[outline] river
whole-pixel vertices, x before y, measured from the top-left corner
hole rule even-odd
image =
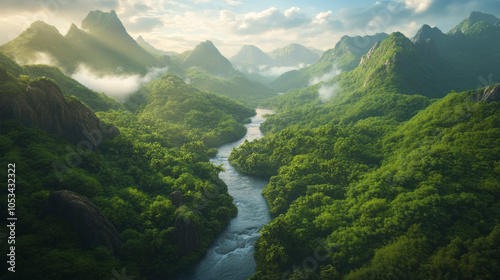
[[[228,226],[214,240],[204,257],[177,277],[178,280],[202,280],[221,279],[234,280],[247,279],[255,273],[256,263],[253,256],[254,252],[254,244],[259,236],[258,231],[270,221],[269,207],[261,193],[263,188],[267,185],[268,181],[239,173],[229,164],[228,159],[233,147],[238,147],[246,140],[251,141],[263,136],[259,128],[261,123],[265,121],[264,115],[274,112],[270,110],[256,109],[257,115],[252,118],[251,123],[247,124],[247,135],[238,141],[218,147],[218,154],[210,161],[217,165],[222,164],[225,171],[218,176],[227,184],[229,193],[234,199],[233,203],[238,207],[238,215],[231,220]]]

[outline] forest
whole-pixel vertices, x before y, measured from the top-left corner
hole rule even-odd
[[[217,177],[223,169],[208,162],[209,157],[216,153],[215,146],[241,137],[247,131],[243,125],[256,111],[226,98],[201,92],[173,76],[167,75],[145,86],[125,104],[132,110],[112,110],[97,113],[102,122],[114,124],[121,132],[115,139],[105,139],[95,152],[81,151],[81,147],[35,127],[27,127],[18,121],[5,119],[1,121],[1,164],[16,163],[16,169],[23,173],[17,177],[17,216],[22,217],[17,224],[18,267],[30,267],[7,275],[6,279],[109,279],[112,271],[123,268],[137,279],[148,279],[164,275],[169,275],[199,258],[213,239],[237,212],[224,182]],[[65,220],[45,211],[50,192],[67,189],[87,198],[98,207],[119,232],[122,244],[119,256],[102,246],[86,246]],[[0,90],[3,96],[25,94],[24,89],[39,80],[23,75],[17,78],[4,70]],[[184,233],[199,236],[199,244],[193,244],[191,250],[181,250],[175,231],[183,226],[189,228]],[[80,164],[64,172],[54,172],[54,163],[66,163],[71,152],[80,157]],[[183,204],[175,206],[168,195],[180,190]],[[76,97],[67,96],[66,102],[80,102]],[[7,200],[7,193],[2,193],[2,200]],[[9,244],[2,242],[2,251]]]

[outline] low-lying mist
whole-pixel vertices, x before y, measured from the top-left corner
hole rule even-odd
[[[265,65],[253,66],[237,67],[238,70],[245,73],[251,74],[255,73],[268,78],[276,78],[287,72],[300,69],[306,66],[306,65],[302,63],[294,66],[275,66]]]
[[[133,75],[118,75],[114,74],[104,75],[99,75],[95,73],[88,67],[83,64],[82,63],[71,77],[92,90],[105,93],[107,95],[122,101],[129,95],[137,90],[141,84],[144,84],[156,79],[168,71],[168,67],[162,68],[151,68],[147,74],[143,76],[137,74]]]
[[[321,101],[321,102],[325,103],[328,102],[337,95],[340,90],[338,83],[334,83],[336,84],[330,85],[323,84],[318,90],[318,94]]]
[[[330,80],[341,73],[342,72],[335,64],[332,66],[332,70],[320,76],[314,77],[309,81],[309,85],[312,85],[317,84],[321,82],[326,82]]]

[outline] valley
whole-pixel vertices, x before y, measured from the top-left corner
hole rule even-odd
[[[71,22],[65,35],[55,26],[38,19],[0,48],[0,166],[16,165],[16,273],[3,269],[1,279],[417,279],[496,279],[500,272],[500,67],[500,20],[496,15],[472,10],[445,33],[439,27],[424,23],[413,32],[386,29],[368,33],[339,33],[336,42],[324,51],[308,46],[318,39],[303,44],[284,40],[293,36],[285,26],[296,24],[301,35],[324,23],[333,13],[319,12],[305,28],[307,9],[291,8],[282,13],[274,8],[240,18],[228,8],[217,12],[219,21],[228,19],[227,32],[249,43],[231,42],[208,36],[196,42],[192,26],[178,42],[190,42],[192,48],[179,51],[170,40],[141,31],[135,24],[154,22],[132,17],[122,9],[89,11],[79,24]],[[267,27],[275,33],[266,34],[262,47],[248,39]],[[160,38],[172,44],[172,49],[159,48]],[[323,28],[334,30],[342,25],[334,20]],[[265,25],[265,17],[271,15],[282,19]],[[0,242],[0,251],[12,251],[8,242]],[[420,23],[424,19],[416,9],[412,16]],[[6,202],[12,195],[3,190],[0,199]],[[291,34],[275,36],[282,28]],[[211,8],[204,7],[204,15],[209,17]],[[180,26],[164,19],[163,25]],[[1,215],[7,217],[7,207],[2,207]],[[0,237],[6,236],[8,228],[0,231]],[[243,9],[247,4],[230,2]],[[225,56],[230,47],[235,55]],[[147,9],[138,5],[132,11]]]

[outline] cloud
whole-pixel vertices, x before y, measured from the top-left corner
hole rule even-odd
[[[297,70],[306,66],[305,64],[301,63],[301,64],[294,66],[283,66],[279,67],[275,66],[276,67],[270,67],[266,65],[262,66],[259,67],[259,74],[260,74],[267,77],[277,77],[285,73],[293,70]]]
[[[413,9],[418,13],[422,12],[428,9],[431,4],[432,4],[433,0],[405,0],[406,7]]]
[[[338,84],[336,82],[335,84],[330,86],[328,85],[323,85],[319,88],[318,93],[319,99],[320,97],[321,102],[325,103],[328,102],[337,95],[340,90],[340,88]]]
[[[320,76],[314,77],[310,80],[309,85],[312,85],[317,84],[321,82],[326,82],[330,80],[334,77],[341,73],[341,70],[336,67],[338,66],[334,65],[332,66],[332,70]]]
[[[127,26],[127,31],[134,33],[137,32],[149,32],[157,28],[159,28],[163,26],[163,22],[160,18],[156,17],[134,17],[129,20]]]
[[[276,29],[291,29],[300,27],[308,23],[311,19],[306,16],[298,7],[292,7],[283,12],[274,7],[271,7],[260,12],[252,12],[242,15],[238,15],[232,11],[224,10],[220,11],[220,15],[219,19],[226,22],[231,31],[236,34],[257,34],[264,33],[269,30]]]
[[[88,67],[83,64],[81,64],[77,70],[71,77],[91,89],[98,92],[103,92],[109,96],[122,100],[130,94],[138,90],[139,86],[156,79],[168,71],[168,67],[162,68],[152,68],[145,76],[135,75],[108,75],[100,76],[92,72]]]

